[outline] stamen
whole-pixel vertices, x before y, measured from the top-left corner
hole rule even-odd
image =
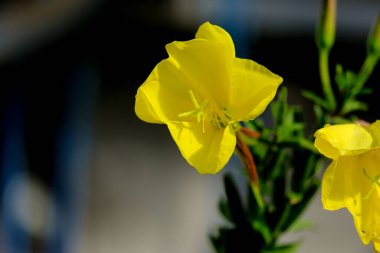
[[[220,129],[224,128],[229,124],[230,120],[230,118],[228,114],[225,109],[221,110],[220,110],[217,108],[216,108],[212,115],[212,122]]]
[[[192,117],[196,117],[197,123],[199,123],[202,121],[203,132],[205,132],[205,126],[206,114],[209,118],[211,124],[212,123],[216,128],[221,129],[225,128],[230,122],[230,117],[225,108],[221,111],[215,103],[211,103],[207,100],[202,101],[200,104],[193,91],[189,89],[189,95],[193,105],[194,105],[195,109],[190,111],[185,112],[178,114],[178,117],[183,118]]]

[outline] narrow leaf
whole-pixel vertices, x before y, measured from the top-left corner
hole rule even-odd
[[[317,95],[313,92],[305,90],[303,92],[302,90],[302,95],[306,98],[310,100],[314,103],[326,109],[328,109],[328,106],[326,101],[322,98]]]

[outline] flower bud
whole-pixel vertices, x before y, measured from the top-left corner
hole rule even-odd
[[[323,0],[322,3],[322,9],[321,16],[318,29],[317,32],[317,43],[319,48],[322,49],[329,49],[333,46],[335,39],[336,17],[336,13],[337,1],[335,0]]]
[[[367,48],[369,54],[373,54],[380,55],[380,13],[379,13],[375,24],[372,29],[372,30],[368,38]]]

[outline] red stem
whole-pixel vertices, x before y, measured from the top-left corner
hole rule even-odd
[[[248,146],[242,139],[241,133],[238,130],[236,134],[237,138],[237,149],[240,154],[244,164],[246,168],[252,184],[258,187],[259,185],[259,179],[256,166],[252,155],[250,151]],[[246,128],[241,128],[242,132],[245,133],[243,130]]]
[[[259,133],[261,132],[251,130],[251,129],[245,127],[241,127],[243,128],[240,128],[240,131],[246,135],[246,136],[254,138],[259,138],[261,134]]]

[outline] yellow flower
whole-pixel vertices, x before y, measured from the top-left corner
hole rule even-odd
[[[368,244],[372,239],[376,252],[380,252],[380,121],[378,121],[368,126],[363,126],[359,124],[346,124],[330,126],[329,125],[319,130],[315,133],[315,145],[319,152],[333,160],[327,169],[323,176],[322,185],[322,202],[325,209],[330,210],[336,210],[345,207],[349,210],[353,217],[356,229],[363,243]]]
[[[144,83],[139,87],[136,97],[135,110],[138,117],[146,122],[167,124],[170,132],[185,159],[200,173],[215,173],[222,169],[232,155],[236,144],[236,127],[239,121],[247,121],[255,118],[263,112],[268,104],[274,97],[278,86],[282,83],[282,78],[274,74],[264,67],[250,60],[236,58],[234,44],[229,34],[221,28],[207,22],[200,26],[193,40],[183,42],[175,41],[165,46],[170,58],[165,59],[158,63]]]

